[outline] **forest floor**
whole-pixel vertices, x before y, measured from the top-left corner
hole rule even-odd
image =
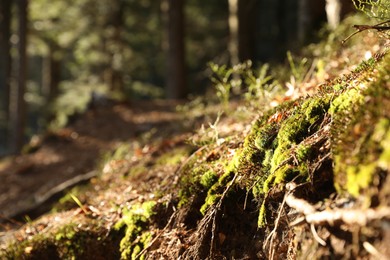
[[[0,164],[1,192],[0,259],[11,259],[390,259],[390,251],[390,71],[389,48],[373,32],[341,48],[339,42],[348,35],[345,31],[314,47],[312,63],[304,63],[305,59],[290,61],[291,75],[279,93],[267,99],[265,89],[258,88],[256,93],[245,90],[250,98],[223,103],[212,102],[206,99],[185,104],[173,103],[169,101],[137,102],[130,104],[113,103],[94,107],[73,118],[67,127],[47,134],[31,144],[30,153],[5,160]]]
[[[133,142],[139,139],[141,135],[149,132],[154,138],[158,139],[178,131],[183,131],[180,122],[180,115],[174,111],[179,102],[175,101],[137,101],[130,105],[125,103],[109,104],[91,109],[80,115],[73,116],[72,122],[66,127],[49,133],[43,136],[33,138],[30,149],[35,151],[3,160],[0,166],[0,213],[1,223],[22,218],[25,214],[33,218],[38,216],[49,209],[51,203],[64,194],[61,192],[80,182],[88,180],[95,176],[94,171],[103,158],[104,154],[115,149],[119,145],[124,142]],[[158,134],[154,131],[159,128]],[[73,179],[75,183],[69,181]]]

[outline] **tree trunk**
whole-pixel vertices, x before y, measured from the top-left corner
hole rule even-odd
[[[123,77],[122,73],[123,67],[123,61],[118,59],[122,59],[120,55],[118,55],[122,50],[122,41],[123,19],[124,1],[120,0],[117,0],[113,4],[116,6],[111,14],[111,24],[114,29],[114,34],[112,40],[116,45],[119,48],[116,50],[118,53],[111,53],[111,66],[109,75],[110,75],[109,79],[109,83],[111,91],[122,93],[124,92],[123,85]]]
[[[297,36],[299,44],[301,45],[305,43],[307,37],[310,30],[311,13],[309,4],[311,0],[299,0],[298,3],[298,13],[297,17],[298,19],[297,24],[298,22]]]
[[[238,0],[238,50],[239,58],[240,62],[247,60],[255,60],[255,34],[256,30],[255,23],[255,18],[257,14],[256,9],[256,2],[259,0]]]
[[[12,133],[11,144],[13,154],[14,153],[19,153],[24,144],[25,132],[26,106],[24,98],[25,90],[26,86],[27,66],[27,57],[26,53],[27,37],[27,14],[28,0],[17,0],[18,14],[18,35],[19,39],[17,48],[18,50],[18,57],[16,61],[16,65],[17,81],[15,86],[13,86],[12,93],[12,103],[10,112]]]
[[[328,23],[331,29],[334,29],[339,25],[341,17],[341,8],[342,8],[340,0],[326,0],[326,8],[325,6],[327,17]]]
[[[230,56],[230,62],[232,66],[236,65],[240,62],[239,55],[239,21],[238,4],[239,0],[228,0],[229,6],[229,17],[228,21],[229,27],[229,39],[228,48]]]
[[[8,129],[9,111],[10,89],[11,58],[10,53],[10,32],[11,10],[11,5],[12,1],[8,0],[0,0],[0,66],[0,154],[7,149]]]
[[[44,57],[43,64],[43,71],[42,80],[43,78],[42,86],[43,94],[48,104],[52,102],[57,97],[58,93],[58,86],[61,79],[61,61],[59,56],[58,58],[58,47],[53,43],[48,43],[49,52],[47,56],[48,57]]]
[[[186,83],[185,55],[184,32],[184,0],[167,0],[165,12],[167,16],[167,64],[166,87],[166,97],[170,99],[176,99],[185,98],[187,94]]]

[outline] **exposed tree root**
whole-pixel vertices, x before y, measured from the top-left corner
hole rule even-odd
[[[349,225],[358,225],[362,227],[367,225],[370,222],[377,220],[381,220],[385,219],[390,220],[390,207],[382,207],[374,209],[371,208],[367,209],[335,209],[331,210],[317,211],[313,205],[302,199],[297,198],[292,194],[288,194],[286,199],[286,203],[289,207],[293,208],[304,215],[307,223],[312,224],[318,225],[327,224],[333,226],[337,225],[341,223]]]

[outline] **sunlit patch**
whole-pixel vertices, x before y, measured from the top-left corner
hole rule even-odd
[[[366,51],[364,56],[366,60],[370,59],[372,56],[372,52],[370,51]]]

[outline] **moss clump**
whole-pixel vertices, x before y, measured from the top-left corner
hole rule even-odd
[[[185,146],[181,147],[178,147],[170,151],[165,153],[156,160],[156,164],[159,165],[176,165],[183,161],[188,155],[191,149],[189,146]]]
[[[192,169],[188,168],[188,172],[181,176],[180,183],[180,188],[178,196],[179,200],[178,207],[181,207],[187,204],[192,197],[196,196],[200,197],[204,196],[207,192],[218,180],[219,175],[214,169],[219,162],[219,161],[206,165],[202,165],[196,166],[191,164]]]
[[[387,119],[383,118],[378,122],[376,130],[374,137],[376,140],[380,140],[381,146],[383,149],[381,155],[379,156],[378,165],[381,169],[386,170],[390,170],[390,119]]]
[[[311,145],[309,145],[301,143],[295,149],[295,155],[298,162],[302,163],[308,161],[306,160],[311,160],[315,150],[313,148]]]
[[[369,190],[374,178],[379,177],[380,170],[388,170],[390,158],[389,154],[389,131],[390,105],[389,70],[390,59],[387,56],[378,67],[378,71],[374,71],[367,75],[379,79],[376,81],[360,80],[360,86],[357,88],[352,88],[346,91],[336,98],[332,104],[330,111],[334,118],[334,122],[332,126],[332,147],[334,162],[335,186],[339,192],[347,191],[356,197]],[[364,67],[371,67],[372,60]]]
[[[116,259],[119,257],[118,250],[119,241],[115,240],[114,232],[107,235],[107,231],[102,224],[95,220],[88,219],[88,223],[78,222],[77,221],[65,223],[58,227],[52,227],[48,226],[44,232],[30,235],[27,239],[9,244],[4,248],[0,250],[0,259],[90,259],[94,258],[103,259]]]
[[[347,116],[347,114],[352,112],[352,109],[363,104],[364,100],[364,96],[362,95],[361,90],[353,88],[346,91],[335,98],[331,104],[329,111],[330,114],[335,117],[342,117]]]
[[[218,179],[218,181],[213,184],[208,191],[207,194],[205,201],[200,210],[201,214],[205,214],[208,208],[212,205],[216,203],[221,197],[223,193],[226,189],[228,185],[233,179],[237,171],[237,167],[239,166],[240,162],[240,153],[236,153],[231,162],[227,165],[225,169],[225,173]]]
[[[202,185],[205,190],[209,190],[212,186],[213,185],[217,182],[218,178],[218,175],[212,170],[208,170],[201,176],[200,180],[200,184]]]
[[[294,148],[304,140],[317,131],[322,121],[330,106],[330,96],[326,95],[325,97],[313,97],[303,102],[301,106],[295,108],[291,116],[282,122],[276,138],[277,144],[270,161],[264,163],[270,165],[268,176],[264,183],[263,193],[267,193],[273,185],[289,181],[290,180],[298,175],[307,176],[307,170],[304,161],[308,158],[311,148],[309,145],[300,145],[294,152]],[[292,165],[292,160],[296,158],[298,159],[298,163],[302,163],[302,165]]]
[[[304,144],[301,142],[307,138],[318,130],[330,106],[332,96],[327,94],[323,96],[311,97],[305,100],[299,100],[295,102],[287,102],[277,109],[272,110],[256,121],[252,128],[251,132],[246,138],[243,147],[240,152],[237,152],[234,158],[225,168],[224,173],[214,185],[209,189],[205,202],[201,208],[201,212],[204,214],[210,205],[215,204],[221,197],[223,193],[236,175],[240,175],[236,184],[252,189],[253,196],[258,199],[262,197],[273,187],[278,184],[285,183],[300,175],[299,181],[306,181],[309,177],[308,162],[312,159],[311,154],[314,150],[310,144]],[[264,222],[265,210],[265,206],[263,201],[262,211],[259,216],[259,225]],[[292,159],[297,158],[298,164]]]
[[[115,229],[118,230],[125,228],[125,236],[121,239],[120,245],[121,259],[138,259],[138,257],[144,260],[144,256],[138,256],[142,249],[146,247],[151,238],[151,232],[146,231],[149,224],[151,223],[150,218],[155,214],[154,209],[156,205],[156,201],[149,201],[141,204],[134,205],[129,209],[123,210],[123,216],[120,221],[115,224]]]
[[[210,206],[216,203],[221,197],[224,191],[227,187],[229,183],[233,180],[235,174],[236,173],[232,171],[228,171],[223,175],[222,175],[218,182],[213,185],[208,191],[207,196],[205,200],[205,202],[202,206],[200,210],[200,212],[204,215],[209,207]]]
[[[52,259],[59,259],[59,253],[54,242],[49,240],[47,236],[40,234],[34,236],[29,240],[25,240],[20,242],[16,242],[8,245],[6,249],[0,250],[0,259],[26,259],[32,256],[38,256],[37,259],[44,259],[49,256]],[[45,257],[41,258],[38,257],[45,255]]]

